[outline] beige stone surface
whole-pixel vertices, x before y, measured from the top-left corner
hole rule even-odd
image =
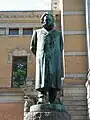
[[[80,30],[85,30],[85,16],[83,15],[72,15],[68,16],[70,15],[66,16],[65,14],[64,19],[64,30],[75,30],[79,31]]]
[[[79,79],[81,78],[65,78],[64,80],[64,84],[73,85],[71,84],[76,85],[84,85],[86,83],[86,79],[84,78]]]
[[[86,38],[86,36],[84,35],[65,35],[64,40],[64,48],[65,52],[69,52],[67,51],[72,52],[83,52],[87,51]]]
[[[24,93],[20,90],[22,89],[12,88],[1,88],[0,91],[0,120],[23,120],[24,114]]]
[[[0,120],[23,120],[23,119],[24,115],[23,117],[24,113],[24,108],[22,103],[0,103]]]
[[[8,57],[9,53],[12,53],[13,50],[18,47],[21,48],[23,48],[29,51],[29,46],[30,36],[26,37],[21,37],[17,36],[11,37],[12,36],[8,37],[0,37],[0,46],[1,44],[0,49],[0,57],[1,55],[0,60],[0,72],[1,70],[0,75],[0,86],[5,87],[5,86],[8,87],[9,86],[10,87],[11,86],[11,82],[12,70],[12,64],[7,63],[9,62],[9,58]]]
[[[65,69],[66,73],[87,73],[88,68],[87,61],[87,56],[65,56]]]
[[[64,11],[76,11],[74,10],[79,11],[84,10],[84,6],[85,8],[84,4],[84,0],[64,0],[64,4],[63,2],[64,6]]]

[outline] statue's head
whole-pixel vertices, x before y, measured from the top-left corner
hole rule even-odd
[[[52,14],[48,12],[45,12],[41,17],[41,23],[44,28],[51,30],[54,26],[54,19]]]

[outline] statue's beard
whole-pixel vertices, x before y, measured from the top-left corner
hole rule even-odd
[[[54,25],[55,24],[43,24],[43,27],[47,30],[49,31],[53,29]]]

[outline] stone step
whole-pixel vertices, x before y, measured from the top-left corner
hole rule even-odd
[[[79,118],[71,118],[71,120],[90,120],[87,116],[86,118],[82,119],[83,118],[77,119]]]
[[[80,116],[76,115],[72,115],[74,116],[71,116],[71,120],[88,120],[88,116],[78,115]]]
[[[64,95],[63,100],[73,100],[71,101],[76,100],[82,100],[80,101],[85,100],[86,100],[88,99],[84,96],[77,96],[79,97],[75,96],[65,96]]]
[[[73,90],[73,89],[76,90],[86,90],[86,87],[79,87],[81,86],[77,87],[73,87],[75,86],[71,87],[70,86],[68,87],[64,87],[64,90],[68,90],[66,89]]]
[[[78,111],[76,112],[81,111],[88,111],[88,109],[86,105],[80,106],[76,105],[78,106],[74,106],[66,105],[67,109],[70,111]]]
[[[67,97],[71,96],[75,96],[80,97],[78,96],[83,97],[81,96],[86,97],[86,93],[77,93],[73,92],[75,93],[71,92],[73,93],[65,92],[62,94],[65,96],[69,96]]]
[[[80,89],[64,89],[64,93],[69,93],[78,94],[76,93],[81,94],[86,94],[86,90],[82,89],[84,90]]]
[[[88,114],[88,112],[86,111],[67,111],[72,115],[77,116],[82,116],[80,115],[84,116],[87,116]]]
[[[71,115],[72,116],[72,120],[88,120],[88,114],[87,99],[87,93],[85,85],[67,85],[65,84],[63,89],[64,91],[63,90],[64,96],[63,97],[63,101],[66,106],[68,111]]]
[[[88,118],[86,119],[71,119],[74,120],[90,120]]]
[[[66,88],[86,88],[85,85],[74,85],[68,84],[64,84],[63,87]]]
[[[80,106],[87,105],[87,102],[85,101],[77,101],[79,100],[75,101],[77,100],[73,101],[75,100],[71,101],[64,100],[64,104],[69,105],[77,106],[78,104]]]

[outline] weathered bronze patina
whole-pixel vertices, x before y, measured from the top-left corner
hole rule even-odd
[[[62,57],[63,45],[63,41],[61,31],[58,31],[54,29],[54,19],[51,13],[46,12],[46,13],[43,14],[41,18],[42,28],[34,31],[33,34],[30,45],[30,50],[35,54],[36,58],[36,76],[35,89],[39,91],[38,98],[39,96],[38,103],[43,103],[43,99],[47,92],[48,92],[48,96],[49,100],[50,103],[54,103],[56,96],[57,90],[60,90],[61,88],[61,79],[63,76],[63,70]]]

